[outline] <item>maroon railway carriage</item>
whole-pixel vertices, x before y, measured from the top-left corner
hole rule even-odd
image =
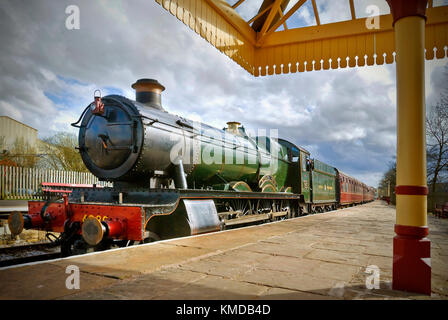
[[[340,198],[340,205],[343,206],[353,205],[363,203],[363,184],[359,181],[355,179],[340,171],[338,173],[339,178]]]
[[[363,201],[364,203],[373,201],[375,197],[375,188],[365,185],[363,185]]]

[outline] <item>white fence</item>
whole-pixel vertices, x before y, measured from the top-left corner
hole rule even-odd
[[[52,183],[89,184],[96,184],[104,186],[111,185],[106,182],[100,181],[93,174],[86,172],[62,171],[58,170],[48,170],[40,169],[5,166],[0,166],[0,199],[5,200],[16,199],[20,200],[39,199],[41,198],[41,183],[44,182]]]

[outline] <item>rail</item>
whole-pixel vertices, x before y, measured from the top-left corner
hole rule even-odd
[[[30,244],[17,246],[4,247],[0,248],[0,268],[15,265],[32,262],[54,259],[60,258],[61,254],[59,248],[57,247],[57,243],[38,243],[34,244]]]

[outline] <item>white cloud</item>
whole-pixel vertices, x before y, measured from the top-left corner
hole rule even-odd
[[[376,83],[380,83],[384,85],[394,85],[395,81],[395,64],[391,65],[386,64],[382,65],[378,65],[359,67],[356,70],[357,73],[366,84],[369,85]]]

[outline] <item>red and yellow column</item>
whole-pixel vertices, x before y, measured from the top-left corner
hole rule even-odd
[[[397,154],[396,219],[395,230],[396,234],[393,244],[393,289],[426,294],[431,295],[431,278],[430,241],[426,238],[428,234],[427,219],[427,199],[426,152],[425,118],[426,114],[425,99],[424,49],[425,39],[425,15],[427,0],[387,0],[393,16],[395,36],[396,61],[397,103]]]

